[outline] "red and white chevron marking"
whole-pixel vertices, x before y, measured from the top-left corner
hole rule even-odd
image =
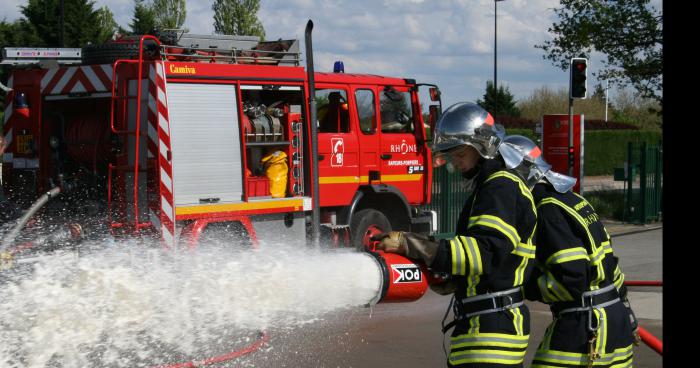
[[[9,146],[13,139],[13,131],[11,122],[9,122],[11,117],[13,113],[13,101],[14,93],[8,93],[6,98],[7,103],[4,112],[3,130],[5,143],[9,148]],[[13,77],[11,74],[7,83],[7,88],[13,88]]]
[[[150,157],[158,156],[160,172],[160,216],[152,216],[152,221],[157,227],[159,219],[163,241],[166,247],[175,247],[175,216],[173,196],[172,166],[168,158],[168,153],[171,149],[170,138],[170,131],[167,100],[165,90],[166,85],[164,67],[163,62],[157,62],[151,65],[149,72],[149,84],[156,88],[149,88],[148,135],[149,139],[148,150]]]
[[[112,64],[105,64],[101,65],[79,66],[49,69],[42,78],[41,83],[41,91],[42,95],[62,95],[70,93],[97,92],[107,92],[111,91],[112,81]]]

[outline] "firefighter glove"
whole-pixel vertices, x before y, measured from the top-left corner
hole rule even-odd
[[[427,266],[431,265],[437,255],[439,243],[435,242],[432,238],[416,233],[396,231],[387,233],[383,233],[372,237],[371,240],[380,242],[376,245],[377,250],[382,250],[389,253],[397,253],[412,259],[421,261]]]
[[[407,246],[405,237],[403,232],[397,231],[392,231],[387,233],[383,233],[372,237],[371,240],[374,241],[378,241],[377,250],[382,250],[389,253],[397,253],[403,255],[407,255]]]

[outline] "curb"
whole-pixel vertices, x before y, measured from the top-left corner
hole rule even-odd
[[[663,228],[662,224],[661,226],[657,226],[648,228],[632,230],[618,233],[610,235],[611,238],[629,235],[651,231],[661,229]]]

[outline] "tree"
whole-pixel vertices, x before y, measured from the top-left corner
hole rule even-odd
[[[621,87],[631,85],[642,97],[654,99],[661,103],[663,54],[662,21],[663,17],[659,11],[649,5],[649,0],[560,0],[562,7],[554,10],[560,21],[547,30],[554,35],[554,39],[535,46],[545,52],[544,58],[551,60],[553,64],[566,70],[572,57],[588,57],[594,50],[605,55],[604,65],[597,74],[598,80],[606,80]]]
[[[154,13],[155,25],[157,28],[164,29],[181,29],[185,21],[186,15],[186,0],[153,0],[152,9]]]
[[[149,34],[155,27],[155,10],[144,0],[135,0],[134,14],[132,20],[132,21],[129,25],[132,34],[139,35]]]
[[[89,43],[99,42],[100,32],[99,24],[95,20],[98,14],[94,9],[94,2],[87,0],[64,0],[64,30],[63,47],[82,47]],[[24,31],[32,33],[31,38],[35,37],[42,42],[36,46],[56,47],[60,45],[60,5],[59,0],[28,0],[27,5],[21,7],[21,12],[26,19],[27,25]]]
[[[601,83],[597,83],[594,88],[594,92],[591,96],[591,98],[597,99],[601,101],[605,101],[605,90]]]
[[[43,45],[43,41],[31,30],[31,25],[27,23],[25,19],[19,19],[12,22],[0,21],[0,45],[3,47],[14,47],[21,46],[26,47]],[[11,69],[6,67],[2,69],[0,66],[0,83],[6,84]],[[6,92],[2,89],[0,89],[0,101],[5,101]],[[0,126],[2,126],[2,120],[0,120]]]
[[[19,19],[9,23],[4,20],[0,21],[0,43],[3,47],[22,46],[28,47],[42,45],[43,41],[33,30],[30,24],[24,19]]]
[[[96,20],[98,27],[98,43],[103,43],[113,38],[114,34],[119,32],[120,28],[114,19],[113,13],[106,7],[108,6],[104,6],[96,11]]]
[[[504,116],[509,116],[516,117],[520,116],[520,112],[516,105],[514,97],[507,87],[501,86],[496,90],[492,81],[487,81],[486,93],[483,96],[484,100],[477,100],[477,104],[484,108],[495,117]]]
[[[246,35],[259,36],[262,41],[265,37],[265,31],[263,26],[257,16],[260,6],[260,0],[215,0],[212,6],[214,13],[214,24],[215,32],[219,34],[242,35]]]

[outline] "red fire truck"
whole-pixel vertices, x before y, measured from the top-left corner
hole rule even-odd
[[[3,157],[2,174],[3,188],[12,201],[23,207],[52,188],[60,187],[63,193],[41,210],[84,228],[102,228],[117,236],[148,235],[160,238],[165,246],[183,245],[194,246],[209,239],[227,237],[256,246],[259,241],[306,241],[314,210],[322,231],[360,247],[374,233],[396,229],[430,233],[433,216],[417,209],[431,200],[431,159],[416,81],[363,74],[314,73],[312,65],[300,66],[299,40],[259,41],[254,37],[198,35],[173,32],[125,38],[102,45],[93,45],[80,49],[46,49],[4,48],[2,64],[11,64],[2,134],[10,145]],[[439,92],[435,86],[431,86],[431,121],[439,110]]]

